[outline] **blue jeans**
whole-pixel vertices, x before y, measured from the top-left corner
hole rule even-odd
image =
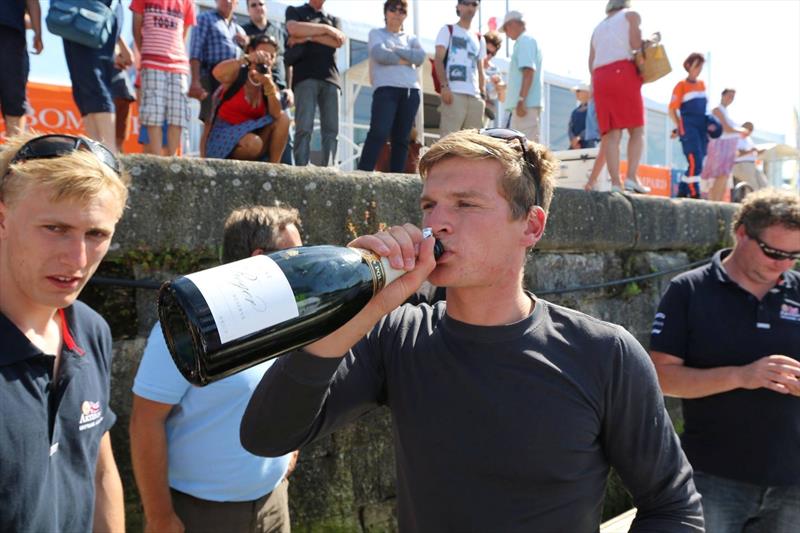
[[[371,110],[370,128],[360,158],[358,170],[374,171],[377,160],[386,141],[391,136],[390,172],[404,172],[408,151],[410,134],[420,102],[420,91],[416,89],[383,86],[375,90],[373,94]]]
[[[760,486],[710,475],[695,470],[694,477],[695,485],[702,498],[706,530],[710,533],[797,533],[800,529],[800,485],[785,487],[776,487]]]
[[[304,166],[309,163],[310,151],[310,143],[313,130],[316,108],[319,107],[320,117],[322,156],[321,166],[327,166],[335,162],[339,121],[338,107],[339,101],[339,89],[336,85],[322,80],[307,79],[295,85],[294,89],[295,97],[295,124],[294,157],[296,166]]]

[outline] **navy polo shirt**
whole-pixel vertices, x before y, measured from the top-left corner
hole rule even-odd
[[[728,276],[720,262],[731,250],[717,252],[710,264],[685,273],[672,280],[658,308],[651,337],[651,349],[682,358],[686,367],[703,368],[745,365],[772,354],[781,354],[800,360],[800,274],[794,270],[784,273],[779,282],[760,300],[740,286]],[[800,398],[762,388],[754,390],[738,389],[702,398],[682,400],[685,429],[681,439],[685,451],[695,470],[718,476],[765,486],[800,486]]]
[[[57,383],[51,380],[55,356],[42,353],[16,326],[0,313],[0,483],[0,531],[71,532],[91,531],[95,496],[95,471],[100,440],[117,419],[109,405],[112,342],[109,327],[99,315],[79,300],[72,305],[61,312],[63,345]]]

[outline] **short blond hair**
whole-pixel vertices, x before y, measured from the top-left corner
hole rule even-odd
[[[528,141],[526,147],[529,165],[523,159],[520,141],[515,139],[507,140],[491,137],[473,129],[454,132],[439,140],[424,154],[419,163],[419,176],[424,180],[435,165],[450,158],[460,158],[472,160],[495,160],[502,166],[503,174],[499,183],[499,192],[510,203],[512,219],[517,220],[526,216],[536,203],[537,180],[541,208],[547,213],[552,199],[555,175],[560,166],[549,150],[542,145]]]
[[[293,208],[257,205],[249,205],[238,208],[231,212],[224,225],[222,262],[226,263],[250,257],[257,248],[266,253],[278,250],[278,241],[280,234],[287,226],[294,224],[299,230],[301,225],[298,210]]]
[[[120,216],[127,201],[130,176],[124,171],[119,175],[90,151],[78,150],[58,157],[28,160],[10,163],[25,144],[41,135],[34,132],[28,132],[10,138],[0,151],[0,200],[9,206],[15,201],[32,185],[40,185],[52,188],[52,201],[71,200],[86,201],[107,190],[111,191],[119,200]]]

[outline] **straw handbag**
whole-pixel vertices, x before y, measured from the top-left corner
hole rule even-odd
[[[654,33],[651,38],[643,42],[640,54],[637,54],[637,64],[639,71],[644,83],[651,83],[665,76],[672,71],[664,46],[660,43],[661,39],[660,33]]]

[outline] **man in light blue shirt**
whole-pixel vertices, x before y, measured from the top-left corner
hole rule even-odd
[[[543,76],[542,65],[542,52],[536,40],[525,32],[526,26],[522,13],[518,11],[509,11],[506,15],[499,31],[507,33],[509,39],[516,40],[509,69],[509,80],[505,103],[505,108],[507,113],[506,126],[521,131],[532,141],[539,142],[540,134],[540,119],[543,106],[542,97]]]
[[[133,468],[143,504],[148,532],[194,531],[223,531],[237,533],[263,531],[290,532],[287,477],[293,467],[297,452],[276,458],[257,457],[244,450],[239,440],[239,424],[253,391],[273,361],[268,361],[202,388],[193,386],[181,376],[169,354],[160,326],[156,324],[148,340],[133,386],[134,397],[130,428]],[[298,229],[299,219],[296,210],[275,207],[253,206],[234,210],[225,223],[222,261],[229,262],[272,251],[302,245]]]

